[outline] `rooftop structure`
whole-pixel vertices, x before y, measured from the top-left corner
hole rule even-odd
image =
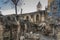
[[[37,5],[37,11],[40,11],[42,7],[41,2],[40,4],[40,0]]]

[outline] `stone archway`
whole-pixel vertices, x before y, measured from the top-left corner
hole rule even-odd
[[[39,22],[39,15],[36,15],[36,22]]]
[[[26,20],[29,20],[29,16],[26,16]]]
[[[32,21],[31,20],[31,16],[29,15],[27,15],[23,18],[26,20]]]
[[[35,14],[34,17],[34,21],[36,22],[40,22],[40,14]]]

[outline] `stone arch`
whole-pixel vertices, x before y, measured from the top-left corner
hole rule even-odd
[[[39,20],[39,15],[36,15],[36,22],[40,21]]]
[[[34,17],[34,21],[37,22],[37,21],[40,22],[40,14],[35,14]]]
[[[27,20],[31,21],[31,16],[30,15],[26,15],[24,19]]]
[[[29,20],[29,16],[26,16],[26,20]]]

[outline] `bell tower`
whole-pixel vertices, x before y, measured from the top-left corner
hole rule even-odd
[[[37,5],[37,11],[40,11],[42,7],[41,2],[40,4],[40,0]]]

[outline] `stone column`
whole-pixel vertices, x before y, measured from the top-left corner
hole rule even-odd
[[[41,21],[43,22],[45,20],[44,15],[44,13],[42,13],[42,17]]]

